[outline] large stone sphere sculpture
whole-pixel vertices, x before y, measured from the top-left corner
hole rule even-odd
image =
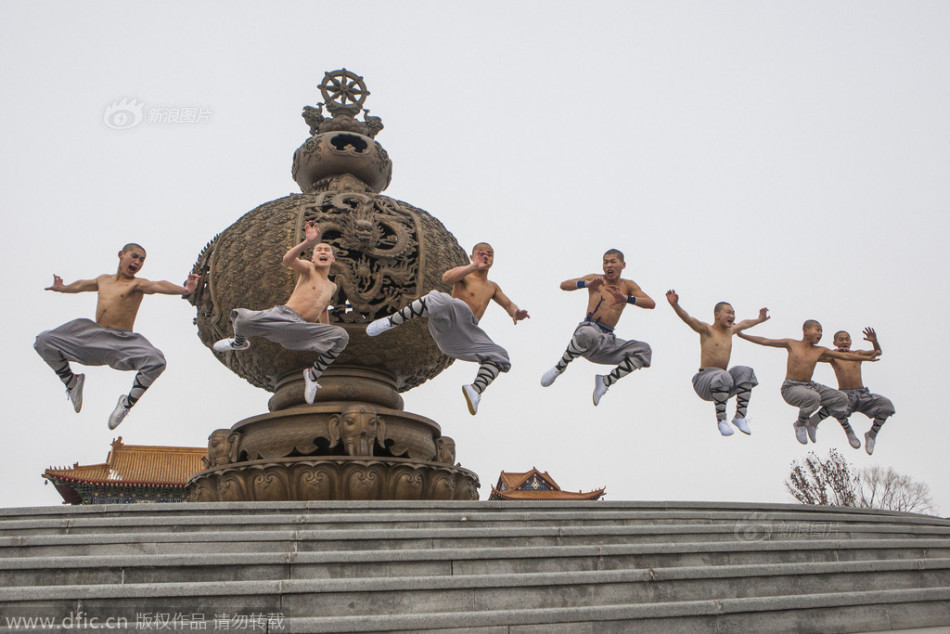
[[[197,308],[196,322],[201,341],[210,348],[215,341],[234,335],[229,315],[234,308],[265,309],[285,303],[294,288],[294,273],[280,264],[285,252],[302,241],[304,224],[314,221],[337,258],[329,274],[339,288],[330,303],[330,322],[348,330],[350,344],[322,376],[314,405],[304,403],[301,370],[314,362],[314,353],[289,351],[264,339],[252,337],[250,350],[214,353],[224,365],[255,386],[274,392],[269,403],[270,413],[252,417],[212,433],[206,467],[189,481],[191,500],[374,499],[477,499],[478,476],[454,464],[455,444],[434,421],[403,411],[401,393],[435,376],[451,363],[430,338],[425,319],[414,320],[375,339],[365,335],[366,323],[393,313],[433,289],[450,290],[441,280],[443,271],[467,262],[466,254],[442,223],[422,209],[379,194],[390,183],[392,163],[374,136],[383,126],[379,117],[356,118],[368,93],[360,77],[344,69],[326,74],[321,88],[326,104],[303,110],[312,135],[294,154],[292,174],[303,192],[268,202],[245,214],[205,246],[194,268],[203,278],[191,300]],[[322,116],[325,105],[332,117]]]
[[[285,302],[294,286],[293,272],[278,265],[285,251],[302,240],[304,222],[315,221],[335,251],[337,261],[330,272],[339,289],[331,304],[330,321],[347,329],[351,341],[333,367],[362,367],[386,374],[400,393],[434,377],[452,362],[438,350],[421,319],[387,333],[386,338],[368,338],[364,326],[376,318],[389,315],[431,289],[448,290],[441,280],[442,271],[466,262],[465,252],[440,222],[425,211],[385,196],[364,192],[342,191],[291,195],[262,205],[246,214],[216,238],[199,258],[199,267],[207,271],[207,282],[196,302],[199,336],[206,346],[232,334],[230,312],[235,308],[265,309]],[[313,354],[288,351],[266,340],[256,341],[246,352],[217,354],[222,363],[254,385],[274,392],[283,386],[281,380],[313,362]],[[291,399],[276,398],[270,409],[278,409]],[[386,405],[397,406],[392,394]]]

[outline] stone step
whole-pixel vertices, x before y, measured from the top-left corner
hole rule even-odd
[[[279,614],[272,619],[288,632],[429,632],[433,634],[464,631],[482,634],[626,634],[630,632],[755,632],[759,634],[786,634],[790,632],[826,632],[891,631],[950,623],[950,587],[915,590],[867,591],[661,603],[642,605],[578,606],[550,609],[489,610],[476,612],[383,615],[339,617],[282,618]]]
[[[824,593],[847,593],[858,587],[865,591],[950,589],[950,559],[931,560],[897,560],[803,564],[768,564],[737,566],[663,568],[638,570],[454,576],[221,582],[214,584],[187,582],[0,588],[0,605],[6,610],[32,610],[63,618],[80,608],[91,614],[104,614],[110,610],[147,611],[151,609],[188,614],[251,608],[257,611],[275,610],[289,618],[331,613],[337,617],[483,611],[488,610],[518,610],[525,606],[541,609],[686,602],[730,598],[762,598],[812,594],[818,588]]]
[[[800,532],[748,532],[746,528],[720,524],[686,524],[631,526],[591,526],[491,528],[433,528],[353,530],[233,530],[186,532],[106,533],[54,535],[25,535],[0,537],[0,557],[21,556],[83,556],[111,554],[225,552],[289,552],[293,551],[384,550],[422,548],[469,548],[488,542],[495,546],[527,546],[715,541],[754,541],[766,537],[771,541],[781,541],[809,534],[827,539],[845,539],[950,537],[950,522],[945,526],[878,524],[854,524],[845,528],[834,524],[818,527],[804,526]]]
[[[291,631],[483,631],[588,632],[673,629],[680,631],[854,631],[950,624],[947,609],[950,586],[950,521],[927,516],[859,509],[731,503],[712,503],[294,502],[271,503],[114,505],[49,509],[0,509],[0,616],[56,615],[60,619],[81,610],[102,617],[117,609],[133,620],[136,614],[272,614],[284,619]]]
[[[365,516],[376,522],[377,516],[390,516],[393,521],[414,521],[424,513],[430,513],[432,517],[495,517],[505,521],[529,520],[536,521],[555,516],[563,519],[571,516],[592,519],[599,517],[665,517],[681,520],[700,518],[707,521],[741,519],[751,517],[778,520],[789,517],[805,521],[880,521],[941,524],[947,521],[931,516],[879,510],[838,507],[805,506],[798,504],[763,504],[728,502],[599,502],[435,501],[363,502],[341,501],[337,502],[256,502],[252,503],[136,504],[11,508],[0,509],[0,530],[9,523],[27,520],[74,520],[86,517],[98,520],[135,517],[172,518],[180,517],[222,520],[227,517],[236,517],[253,522],[256,516],[266,516],[296,523],[331,518],[333,522],[361,521]],[[351,515],[361,518],[348,520]]]
[[[428,526],[493,528],[527,526],[633,525],[705,524],[724,523],[750,531],[762,531],[800,528],[807,523],[813,530],[829,524],[841,529],[857,525],[945,526],[947,522],[928,516],[905,517],[890,515],[825,512],[818,514],[799,506],[792,510],[753,513],[731,510],[702,510],[607,509],[595,512],[557,509],[507,512],[499,511],[446,511],[424,510],[413,514],[382,511],[302,513],[257,513],[249,516],[236,512],[211,518],[201,513],[152,514],[130,513],[107,517],[90,516],[83,514],[0,519],[0,535],[28,532],[32,535],[45,534],[152,531],[157,527],[179,531],[218,530],[222,528],[268,530],[372,529],[409,528]]]
[[[789,632],[900,632],[908,634],[933,634],[945,632],[950,619],[950,587],[925,589],[842,592],[756,598],[732,598],[632,605],[574,606],[563,608],[532,608],[411,614],[380,614],[344,617],[331,615],[287,617],[277,609],[255,609],[249,606],[204,613],[174,614],[145,610],[132,613],[119,612],[124,620],[108,629],[121,632],[218,630],[323,633],[371,632],[427,632],[431,634],[466,632],[473,634],[607,634],[636,632],[753,632],[765,634],[785,634]],[[28,631],[27,627],[14,619],[43,617],[47,610],[5,610],[0,632]],[[90,614],[79,605],[77,611],[88,621]],[[115,610],[98,615],[100,625],[107,614],[117,614]]]
[[[662,568],[689,566],[747,565],[779,561],[789,563],[853,562],[892,559],[950,558],[950,541],[942,539],[811,540],[732,542],[685,542],[570,546],[445,548],[392,550],[384,553],[362,550],[291,552],[129,554],[121,555],[17,557],[0,558],[0,586],[105,584],[110,583],[155,583],[171,579],[202,581],[257,580],[454,575],[476,575]]]

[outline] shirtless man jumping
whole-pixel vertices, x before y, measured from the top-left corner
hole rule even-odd
[[[529,318],[528,312],[521,309],[505,295],[496,283],[487,279],[488,272],[493,264],[494,250],[488,243],[477,243],[470,257],[472,263],[450,269],[443,274],[442,280],[453,285],[451,295],[434,290],[391,315],[371,322],[366,331],[369,336],[376,336],[413,318],[428,317],[428,329],[440,350],[452,358],[480,363],[474,383],[461,387],[470,413],[476,415],[482,392],[502,372],[508,372],[511,364],[506,350],[492,341],[477,325],[490,301],[494,301],[506,311],[516,325],[521,320]]]
[[[338,357],[348,343],[349,337],[344,328],[329,324],[328,305],[338,286],[327,277],[335,258],[330,244],[319,242],[321,233],[312,221],[304,225],[304,240],[287,251],[282,258],[282,265],[298,274],[297,282],[286,304],[260,311],[237,308],[230,313],[235,337],[215,342],[213,349],[219,352],[247,350],[251,344],[247,337],[260,336],[274,342],[289,350],[304,350],[319,354],[312,366],[303,370],[304,398],[307,404],[312,404],[320,387],[317,381],[326,368]],[[310,245],[315,245],[310,261],[299,257]]]
[[[634,281],[621,278],[620,274],[626,266],[623,253],[613,248],[603,255],[603,275],[591,274],[563,281],[559,287],[566,292],[587,288],[588,294],[587,316],[577,327],[562,357],[555,366],[541,376],[541,386],[549,387],[576,357],[581,356],[596,364],[617,365],[608,375],[596,375],[592,399],[595,407],[612,384],[633,371],[650,365],[652,354],[650,346],[644,342],[620,340],[612,333],[626,305],[632,304],[645,309],[653,309],[656,304]]]
[[[759,384],[752,368],[747,366],[736,366],[728,369],[734,334],[763,322],[769,318],[767,308],[761,308],[757,318],[735,323],[735,312],[730,303],[720,302],[715,305],[713,324],[707,324],[689,315],[679,304],[679,297],[675,290],[669,290],[666,295],[675,312],[689,327],[700,335],[701,353],[700,369],[692,378],[694,390],[701,399],[714,402],[718,428],[723,437],[734,434],[726,419],[727,400],[733,396],[737,398],[736,414],[732,422],[742,433],[751,434],[746,416],[752,388]]]
[[[789,404],[799,408],[799,416],[793,425],[798,443],[807,444],[809,439],[806,427],[810,416],[820,408],[825,408],[830,415],[837,417],[847,415],[848,400],[846,395],[839,391],[812,381],[813,372],[818,362],[833,359],[852,361],[875,361],[878,351],[853,352],[834,351],[817,345],[822,336],[822,327],[818,321],[808,320],[803,323],[803,336],[801,340],[787,339],[770,339],[749,335],[743,332],[738,333],[738,337],[760,345],[787,349],[788,355],[786,378],[781,388],[783,399]]]
[[[131,332],[142,300],[145,294],[189,295],[195,289],[199,276],[191,273],[183,287],[167,281],[152,281],[136,277],[146,258],[145,248],[130,242],[118,253],[119,263],[116,273],[101,275],[93,279],[78,280],[67,285],[55,274],[53,284],[44,290],[64,293],[97,292],[96,321],[82,318],[71,321],[57,328],[39,333],[33,347],[65,384],[68,396],[76,413],[81,411],[85,374],[73,374],[69,361],[89,366],[107,365],[117,370],[137,370],[131,391],[120,397],[108,421],[109,429],[116,429],[146,390],[163,371],[166,364],[164,356],[143,335]]]
[[[848,415],[855,412],[860,412],[872,419],[872,427],[865,434],[865,449],[868,455],[873,454],[877,435],[887,418],[896,413],[892,400],[880,395],[871,393],[863,384],[861,365],[863,360],[851,361],[836,359],[828,360],[834,370],[840,390],[848,396]],[[849,352],[852,344],[850,333],[842,330],[835,333],[833,341],[838,351]],[[838,419],[852,447],[856,449],[860,448],[860,442],[854,433],[847,417]],[[873,350],[880,354],[881,350],[876,333],[873,328],[868,327],[863,330],[864,339],[872,344]],[[811,418],[814,426],[829,415],[823,407]]]

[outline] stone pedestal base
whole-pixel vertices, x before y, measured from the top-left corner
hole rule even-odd
[[[198,502],[222,501],[353,500],[478,500],[478,476],[467,469],[435,463],[396,458],[380,459],[338,456],[334,457],[296,457],[277,460],[259,460],[203,470],[189,481],[189,501]]]
[[[204,460],[206,469],[193,476],[188,483],[189,501],[387,500],[477,500],[478,476],[456,464],[455,441],[442,435],[439,425],[430,419],[401,410],[402,400],[385,374],[364,369],[331,367],[320,379],[321,387],[314,405],[303,404],[302,370],[282,377],[270,405],[281,409],[239,421],[229,429],[214,430],[209,439],[209,454]]]

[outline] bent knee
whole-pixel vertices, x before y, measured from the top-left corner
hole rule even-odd
[[[167,362],[164,356],[160,353],[156,353],[148,356],[140,369],[141,372],[154,376],[160,375],[165,369],[167,365]]]
[[[582,328],[573,336],[574,343],[576,347],[582,350],[586,350],[593,346],[599,337],[599,331],[593,328]]]
[[[711,382],[710,387],[712,391],[726,391],[730,392],[735,388],[735,384],[731,376],[725,374],[718,377]]]
[[[893,415],[897,412],[892,402],[888,399],[884,399],[879,407],[879,416],[884,417],[888,417]]]
[[[782,396],[787,403],[793,406],[803,409],[817,409],[821,404],[821,396],[814,392],[800,393],[787,393],[783,392]]]
[[[241,312],[237,309],[233,309],[230,314],[230,321],[232,322],[232,326],[235,332],[243,325],[245,321]]]
[[[848,399],[846,397],[839,399],[840,398],[828,399],[821,404],[836,418],[841,417],[847,417],[850,413],[850,408]]]
[[[637,357],[641,360],[641,367],[650,367],[652,360],[652,349],[647,345],[644,352],[638,353]]]
[[[50,338],[47,331],[45,331],[36,336],[33,347],[37,352],[42,354],[42,351],[50,349]]]
[[[511,363],[507,351],[500,347],[492,353],[477,357],[478,362],[481,364],[487,363],[496,366],[500,372],[505,373],[509,371],[511,367]]]

